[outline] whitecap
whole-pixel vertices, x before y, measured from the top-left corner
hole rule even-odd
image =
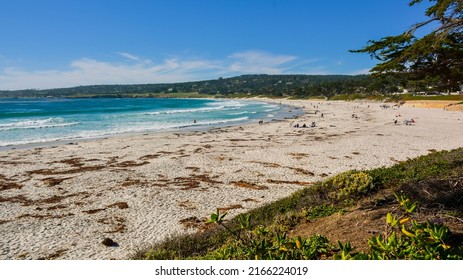
[[[40,129],[45,128],[62,127],[73,126],[79,124],[79,122],[65,122],[63,118],[46,118],[48,119],[30,120],[25,120],[13,122],[2,124],[0,124],[0,131],[5,131],[21,129]]]
[[[146,112],[141,114],[146,115],[153,115],[172,114],[181,114],[188,113],[201,112],[205,112],[216,111],[221,110],[225,108],[224,106],[219,106],[217,107],[200,108],[190,109],[186,109],[170,110],[166,111]]]

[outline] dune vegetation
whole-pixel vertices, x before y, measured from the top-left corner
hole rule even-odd
[[[163,242],[145,250],[140,250],[133,258],[138,259],[463,259],[463,211],[463,148],[450,151],[432,152],[428,155],[402,162],[390,167],[360,171],[354,170],[342,173],[297,192],[291,196],[227,220],[226,212],[219,211],[212,213],[205,230],[192,235],[174,236]],[[368,223],[367,227],[358,226]]]

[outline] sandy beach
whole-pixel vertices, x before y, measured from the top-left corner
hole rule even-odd
[[[450,100],[452,101],[436,100],[417,100],[415,101],[409,101],[405,102],[404,106],[406,107],[427,108],[440,108],[449,111],[463,111],[463,103],[460,101],[456,101]]]
[[[218,208],[225,210],[232,216],[286,196],[319,180],[350,169],[367,169],[391,165],[400,161],[437,151],[463,147],[463,112],[405,106],[399,107],[381,103],[330,102],[326,101],[270,100],[304,108],[304,114],[295,119],[214,129],[206,131],[185,131],[114,136],[110,138],[35,148],[0,151],[0,259],[126,259],[138,249],[160,241],[172,234],[201,230],[204,221]],[[101,243],[106,238],[110,238],[118,244],[109,248]],[[409,126],[403,121],[414,119]]]

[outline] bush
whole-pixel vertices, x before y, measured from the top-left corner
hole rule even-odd
[[[235,231],[225,225],[224,220],[226,213],[220,213],[218,209],[217,212],[212,214],[208,223],[215,223],[224,227],[235,239],[230,239],[220,248],[206,255],[203,259],[220,259],[275,260],[310,260],[324,258],[331,254],[333,246],[329,242],[327,238],[321,235],[314,235],[308,238],[297,237],[293,238],[288,238],[285,232],[278,230],[271,230],[268,228],[260,225],[252,229],[251,220],[251,215],[242,215],[239,219],[240,229]]]
[[[329,179],[322,183],[322,187],[327,189],[329,192],[329,196],[330,198],[339,200],[349,198],[361,196],[367,194],[374,189],[373,178],[365,172],[361,172],[353,170],[341,173]]]
[[[408,197],[395,195],[404,211],[399,215],[388,213],[386,217],[387,228],[385,234],[372,237],[368,242],[370,249],[368,253],[351,253],[353,250],[349,242],[345,244],[338,243],[341,250],[342,251],[333,258],[338,259],[360,259],[383,260],[404,260],[408,259],[415,260],[434,260],[463,259],[463,245],[453,246],[450,243],[452,237],[448,228],[441,224],[432,223],[428,221],[424,222],[419,222],[414,219],[412,214],[414,213],[417,207],[416,203],[411,202]]]
[[[463,148],[450,151],[433,151],[431,155],[427,155],[415,158],[395,165],[387,168],[378,168],[366,172],[373,178],[373,183],[377,188],[388,187],[402,184],[408,182],[416,182],[432,178],[444,178],[463,174],[462,160],[463,154]]]

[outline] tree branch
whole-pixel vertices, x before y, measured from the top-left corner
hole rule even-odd
[[[433,17],[435,18],[432,18],[427,21],[413,25],[409,30],[404,33],[410,35],[412,36],[416,31],[418,29],[434,21],[439,20],[439,18],[437,17]]]

